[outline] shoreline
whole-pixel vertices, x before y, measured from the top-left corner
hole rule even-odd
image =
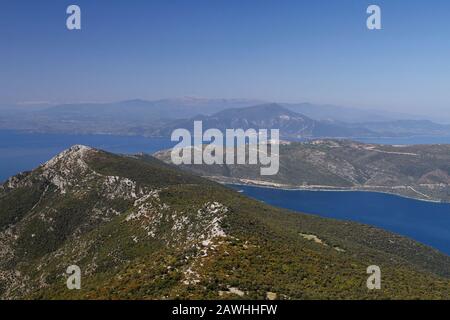
[[[220,181],[213,179],[212,180],[221,184],[226,185],[244,186],[260,188],[288,191],[299,191],[322,192],[370,192],[374,193],[385,194],[399,197],[407,199],[425,202],[431,203],[442,204],[450,204],[450,201],[424,199],[400,194],[392,192],[371,190],[369,189],[332,187],[328,186],[322,188],[320,187],[302,187],[298,186],[288,187],[280,187],[260,184],[256,184],[240,182],[230,182]]]

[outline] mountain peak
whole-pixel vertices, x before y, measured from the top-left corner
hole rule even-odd
[[[213,116],[236,116],[240,117],[244,116],[251,117],[264,117],[277,116],[281,114],[285,114],[301,116],[301,115],[289,110],[281,105],[276,103],[267,103],[265,104],[260,104],[252,106],[239,108],[233,108],[224,110],[217,113]]]
[[[73,155],[81,157],[90,152],[96,151],[95,149],[88,146],[77,144],[78,145],[73,145],[73,146],[65,150],[56,156],[57,157],[73,156]]]
[[[69,152],[80,152],[93,151],[94,149],[90,147],[85,145],[77,144],[78,145],[74,145],[68,149],[66,150]]]
[[[260,104],[253,106],[242,108],[244,110],[253,110],[255,109],[259,111],[269,111],[274,112],[285,111],[290,113],[294,113],[288,109],[277,103],[266,103],[264,104]]]
[[[87,168],[87,165],[85,161],[86,156],[91,153],[98,151],[88,146],[80,145],[75,145],[65,150],[46,162],[43,166],[44,170],[59,168],[60,170],[62,165],[71,170],[77,167]]]
[[[256,105],[255,107],[261,108],[274,109],[278,109],[276,110],[283,109],[287,109],[285,108],[279,104],[277,103],[266,103],[264,104]]]

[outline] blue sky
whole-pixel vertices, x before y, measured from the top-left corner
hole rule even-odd
[[[3,0],[0,9],[0,103],[106,101],[140,98],[152,99],[190,95],[215,98],[250,98],[276,101],[326,103],[366,108],[386,109],[413,113],[450,114],[450,1],[400,0],[379,1],[351,0],[136,0],[131,1],[119,0],[43,0],[37,1]],[[65,26],[66,9],[69,4],[78,4],[82,11],[82,31],[68,31]],[[370,32],[366,27],[366,9],[371,3],[381,6],[383,30]]]

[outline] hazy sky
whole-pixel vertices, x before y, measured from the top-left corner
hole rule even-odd
[[[0,9],[0,103],[107,101],[138,98],[149,99],[190,95],[224,98],[251,98],[268,100],[322,103],[420,113],[450,113],[450,1],[402,0],[377,1],[353,0],[154,0],[76,0],[40,1],[2,0]],[[369,4],[377,4],[381,6],[383,31],[369,31],[366,27],[366,10]],[[66,7],[77,3],[82,9],[82,31],[66,30]]]

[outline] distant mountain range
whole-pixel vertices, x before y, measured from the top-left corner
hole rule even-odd
[[[324,121],[317,121],[298,113],[292,111],[278,104],[264,104],[250,107],[229,109],[216,113],[210,116],[199,116],[186,120],[182,120],[171,123],[158,131],[158,135],[165,136],[170,136],[171,132],[178,128],[184,128],[192,131],[194,122],[201,120],[203,124],[203,130],[211,128],[216,128],[224,132],[228,128],[241,128],[245,130],[252,128],[257,130],[262,129],[279,129],[281,137],[287,139],[291,138],[294,139],[316,137],[360,137],[373,135],[372,132],[363,128],[349,127]]]
[[[118,116],[123,117],[134,117],[138,119],[139,116],[150,117],[153,119],[178,119],[191,117],[200,114],[209,115],[225,109],[243,107],[251,105],[260,104],[261,102],[256,100],[234,99],[205,99],[188,97],[177,99],[166,99],[153,101],[149,101],[136,99],[114,103],[96,104],[69,104],[51,107],[45,110],[42,114],[53,115],[71,115],[97,117],[114,117]]]
[[[241,107],[261,103],[255,100],[181,98],[183,99],[169,99],[153,101],[133,100],[111,103],[88,103],[59,105],[45,108],[32,106],[16,108],[9,106],[3,108],[0,118],[0,129],[24,130],[29,131],[57,133],[76,133],[131,135],[143,135],[150,136],[159,127],[176,119],[189,118],[199,114],[212,114],[223,109]]]
[[[368,122],[372,122],[374,121],[379,122],[401,120],[421,120],[425,118],[415,115],[386,111],[361,109],[330,105],[320,105],[308,103],[303,103],[295,104],[281,103],[281,105],[293,111],[304,115],[316,120],[320,120],[338,122],[355,123]]]
[[[181,99],[169,99],[154,101],[134,100],[112,103],[69,104],[45,108],[41,105],[33,107],[2,107],[0,119],[0,129],[5,129],[51,133],[96,134],[137,135],[170,137],[170,131],[178,126],[189,128],[193,120],[204,120],[206,127],[225,128],[279,128],[285,138],[326,137],[400,137],[421,135],[434,136],[450,136],[450,125],[437,124],[427,120],[421,120],[416,117],[406,115],[338,107],[307,104],[285,104],[263,103],[255,100],[235,99],[216,99],[185,98]]]
[[[220,182],[249,184],[282,188],[344,190],[359,190],[385,192],[425,200],[450,202],[450,145],[433,145],[399,146],[379,145],[340,140],[316,140],[311,142],[299,143],[281,143],[279,153],[280,168],[278,175],[268,176],[261,176],[258,165],[201,165],[181,166],[188,170]],[[161,151],[154,155],[161,160],[171,163],[169,151]]]
[[[367,129],[379,136],[387,137],[422,136],[450,136],[450,125],[438,124],[428,120],[394,120],[396,121],[374,122],[374,121],[355,124],[345,124],[346,127],[355,128],[362,127]]]
[[[216,183],[177,169],[149,156],[120,156],[83,146],[74,146],[34,170],[13,177],[0,187],[0,299],[450,299],[450,257],[417,242],[370,226],[287,211],[266,205]],[[382,267],[382,290],[367,290],[367,267],[374,264]],[[77,265],[81,272],[81,290],[67,290],[67,267]]]

